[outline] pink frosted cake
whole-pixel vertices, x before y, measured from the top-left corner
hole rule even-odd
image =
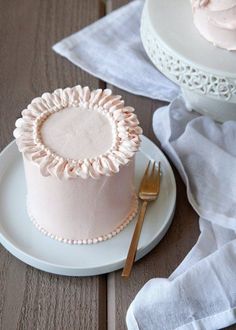
[[[95,243],[110,238],[120,232],[132,219],[136,213],[138,205],[134,187],[134,161],[135,153],[139,149],[141,129],[133,108],[125,106],[120,96],[112,95],[110,90],[99,90],[90,91],[89,87],[74,86],[76,87],[56,90],[51,94],[46,92],[40,97],[34,99],[22,113],[22,117],[16,121],[16,128],[14,132],[18,147],[23,156],[27,186],[27,207],[29,216],[39,230],[52,238],[71,244],[86,244]]]
[[[236,50],[236,0],[191,0],[192,4],[195,25],[199,31],[202,36],[215,45],[228,50]]]

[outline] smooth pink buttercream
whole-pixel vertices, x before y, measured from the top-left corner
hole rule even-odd
[[[194,22],[201,35],[209,41],[215,45],[228,50],[236,50],[236,0],[192,0],[193,12],[194,18]]]
[[[118,227],[123,224],[128,220],[129,214],[137,212],[137,207],[135,199],[134,180],[134,161],[130,161],[128,165],[122,167],[120,171],[114,175],[109,177],[105,176],[97,180],[90,178],[85,180],[79,177],[69,180],[65,179],[59,180],[53,176],[43,177],[35,164],[25,158],[24,161],[27,186],[28,195],[27,200],[29,214],[33,216],[34,220],[49,233],[59,239],[87,241],[102,238],[111,233]]]
[[[79,244],[95,243],[112,237],[127,225],[137,211],[137,200],[134,188],[134,158],[140,144],[140,135],[142,131],[138,125],[138,121],[133,108],[125,106],[120,96],[112,95],[110,90],[100,90],[90,91],[88,87],[75,86],[64,90],[59,89],[52,93],[44,93],[41,98],[34,99],[28,107],[22,113],[22,118],[18,119],[14,133],[19,149],[23,154],[27,188],[27,207],[29,216],[39,229],[51,237],[64,242]]]
[[[63,157],[73,159],[79,159],[92,158],[101,155],[111,148],[113,143],[113,138],[112,125],[108,118],[102,114],[103,113],[92,109],[85,109],[77,107],[73,107],[71,108],[67,108],[51,115],[43,124],[41,128],[41,133],[42,141],[51,149]]]

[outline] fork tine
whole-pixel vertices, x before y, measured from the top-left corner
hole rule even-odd
[[[151,187],[154,193],[158,193],[159,192],[160,182],[160,162],[158,162],[158,169],[156,166],[156,162],[154,162],[152,169],[151,175],[150,175],[149,179],[150,185],[150,189]]]
[[[148,177],[149,168],[151,163],[150,159],[149,161],[144,174],[140,184],[140,190],[141,188],[145,183]]]
[[[155,174],[155,171],[156,163],[154,160],[153,164],[150,178],[153,179]]]
[[[160,183],[161,169],[161,164],[159,160],[158,164],[158,168],[156,176],[156,184],[158,193],[159,193],[160,187]]]
[[[147,177],[149,169],[151,162],[151,160],[149,160],[149,161],[144,174],[144,177]]]

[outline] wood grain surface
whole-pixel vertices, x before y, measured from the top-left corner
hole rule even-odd
[[[12,0],[8,1],[2,0],[0,5],[0,142],[1,149],[13,139],[12,134],[15,120],[32,98],[40,95],[45,91],[51,91],[59,87],[73,86],[79,82],[83,85],[89,85],[95,88],[99,87],[99,81],[76,67],[53,52],[51,48],[54,43],[98,19],[104,11],[104,3],[92,0],[79,1],[75,0],[40,0]],[[37,270],[25,265],[9,254],[4,248],[0,247],[0,330],[23,329],[31,330],[38,329],[56,329],[106,329],[106,276],[98,276],[87,278],[72,278],[48,274]]]
[[[182,260],[197,240],[199,233],[197,216],[187,201],[185,188],[176,170],[174,170],[177,183],[177,204],[175,216],[169,231],[159,245],[150,253],[134,265],[130,280],[121,279],[121,270],[107,275],[83,278],[57,276],[40,271],[24,264],[9,254],[4,248],[0,246],[0,330],[33,329],[45,330],[98,329],[125,329],[125,316],[128,306],[139,290],[149,279],[159,276],[164,277],[169,276]],[[96,20],[105,14],[127,3],[127,0],[36,0],[0,0],[0,145],[0,149],[4,148],[12,139],[12,133],[16,118],[20,116],[20,111],[35,97],[40,95],[45,91],[51,91],[59,87],[72,86],[79,83],[95,88],[99,86],[105,87],[105,83],[89,75],[52,51],[51,46],[56,42]],[[122,95],[126,103],[135,107],[145,135],[158,144],[152,129],[152,116],[155,110],[165,103],[132,95],[109,85],[117,93]]]

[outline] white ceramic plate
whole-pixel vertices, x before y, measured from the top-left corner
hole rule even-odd
[[[26,263],[36,268],[49,272],[63,275],[74,276],[85,276],[96,275],[113,271],[123,267],[134,228],[135,221],[133,221],[118,235],[107,241],[92,245],[70,245],[58,242],[45,236],[37,230],[29,219],[26,211],[25,202],[26,190],[22,158],[18,150],[14,140],[3,151],[0,155],[0,243],[11,253],[16,257]],[[161,191],[158,200],[154,202],[148,208],[138,248],[137,259],[141,258],[151,250],[163,237],[170,225],[174,213],[176,197],[176,186],[174,176],[171,168],[167,160],[161,151],[149,140],[143,136],[142,139],[141,151],[137,154],[136,161],[136,173],[135,177],[137,188],[148,160],[150,159],[161,161],[162,169]]]

